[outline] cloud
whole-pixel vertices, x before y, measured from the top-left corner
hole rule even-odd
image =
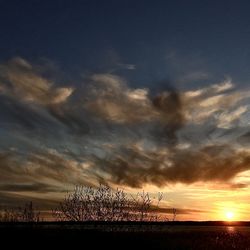
[[[164,125],[162,132],[163,137],[164,135],[173,142],[174,141],[175,142],[177,138],[176,137],[176,132],[182,128],[184,126],[185,122],[184,109],[180,95],[177,91],[170,89],[169,90],[160,94],[153,98],[152,102],[155,109],[159,111],[160,116],[159,117],[160,122],[164,124]]]
[[[91,85],[87,93],[88,98],[85,103],[85,107],[87,111],[91,112],[93,116],[96,116],[107,122],[123,125],[153,123],[157,123],[156,130],[160,131],[161,137],[165,137],[169,140],[176,140],[176,132],[184,125],[185,121],[184,112],[181,97],[178,92],[170,87],[165,87],[165,91],[160,93],[154,97],[151,97],[148,89],[133,89],[129,88],[124,80],[116,75],[106,74],[96,74],[91,77]]]
[[[146,183],[159,186],[163,186],[169,183],[184,183],[189,184],[201,181],[202,182],[212,182],[217,181],[222,182],[226,182],[231,180],[239,173],[250,169],[250,156],[248,151],[241,150],[241,151],[236,150],[227,145],[211,145],[195,149],[190,148],[182,149],[166,149],[151,151],[145,151],[142,149],[135,146],[124,148],[114,152],[112,157],[104,159],[96,158],[95,160],[96,164],[103,175],[107,177],[109,181],[113,183],[131,186],[134,187],[141,187]]]
[[[15,58],[0,66],[0,101],[1,105],[0,110],[0,115],[4,121],[9,126],[20,126],[24,129],[31,130],[29,129],[43,130],[45,135],[53,136],[53,134],[49,133],[50,128],[54,128],[55,134],[59,131],[63,130],[75,134],[84,134],[88,133],[89,129],[88,125],[83,116],[84,111],[75,103],[71,100],[74,94],[74,87],[57,87],[57,84],[42,76],[37,69],[38,67],[41,71],[41,66],[33,66],[28,62],[21,58]]]
[[[164,89],[153,97],[149,89],[132,89],[128,87],[125,80],[115,75],[107,74],[96,74],[91,77],[91,82],[90,87],[86,93],[88,97],[84,103],[85,109],[94,116],[111,123],[127,125],[134,124],[152,123],[157,126],[155,130],[160,131],[160,136],[156,135],[158,137],[167,137],[168,140],[176,141],[177,137],[177,132],[182,129],[185,125],[192,124],[203,124],[209,121],[213,121],[214,125],[219,128],[229,128],[233,126],[235,122],[239,121],[244,113],[248,112],[248,106],[244,103],[250,96],[249,90],[239,91],[232,91],[234,85],[230,79],[224,81],[202,89],[183,91],[176,90],[170,86],[164,85]]]
[[[90,130],[89,125],[87,121],[88,119],[84,113],[84,112],[78,105],[74,106],[74,103],[72,106],[67,104],[63,105],[54,105],[49,107],[48,110],[49,114],[50,114],[66,127],[66,130],[70,133],[74,135],[83,135],[88,134]]]
[[[124,69],[131,70],[135,70],[136,69],[136,65],[132,64],[130,64],[118,63],[118,67],[119,66]]]
[[[22,101],[44,105],[59,103],[66,101],[68,97],[72,94],[73,90],[72,88],[57,88],[53,86],[53,83],[41,76],[33,70],[32,66],[28,62],[21,58],[15,58],[4,64],[0,65],[0,85],[3,93],[9,96],[14,97]]]
[[[247,188],[248,186],[248,184],[242,183],[234,183],[230,185],[230,188],[233,189],[238,189]]]
[[[203,124],[209,121],[213,121],[216,127],[228,128],[232,127],[234,123],[240,120],[243,114],[247,112],[249,107],[245,104],[250,97],[250,93],[249,90],[238,90],[232,91],[234,86],[230,79],[219,84],[215,84],[205,88],[192,91],[188,91],[183,93],[182,101],[185,108],[185,116],[187,120],[187,123],[198,124]]]
[[[34,106],[29,106],[21,102],[20,102],[12,97],[6,96],[1,96],[0,101],[0,111],[1,121],[0,123],[3,127],[6,123],[6,125],[14,127],[24,128],[29,130],[34,129],[39,127],[40,128],[44,127],[46,129],[53,123],[53,119],[44,113],[42,109],[38,107]]]
[[[6,151],[0,153],[0,191],[19,192],[27,191],[40,192],[44,193],[65,191],[66,186],[79,184],[84,185],[93,185],[94,179],[90,180],[91,174],[89,170],[89,166],[84,162],[80,162],[59,153],[54,150],[44,150],[43,152],[31,153],[26,153]]]
[[[85,103],[85,108],[95,116],[107,121],[119,124],[129,124],[146,122],[152,120],[158,113],[152,109],[151,102],[148,97],[148,89],[136,89],[134,90],[127,87],[125,81],[121,78],[117,76],[109,74],[96,74],[91,77],[91,83],[87,93],[88,98]]]
[[[227,112],[228,111],[226,111],[219,115],[218,120],[218,127],[221,128],[229,128],[231,127],[233,122],[239,120],[244,113],[248,111],[248,107],[246,106],[239,106],[241,107],[237,107],[235,110]]]
[[[90,170],[91,164],[86,161],[81,162],[69,157],[67,154],[63,155],[54,150],[50,150],[44,149],[44,151],[36,152],[21,152],[16,150],[2,151],[0,153],[0,200],[1,206],[11,207],[19,205],[23,205],[24,200],[27,202],[32,200],[39,208],[43,209],[47,208],[50,209],[55,206],[56,202],[63,198],[65,192],[72,190],[75,185],[95,186],[98,183],[95,177]]]
[[[196,214],[201,213],[205,213],[208,211],[196,209],[177,208],[175,208],[176,214],[177,216],[183,214],[191,214],[195,213]],[[173,213],[173,208],[165,207],[160,207],[152,206],[152,209],[154,213],[170,214],[171,216]]]
[[[65,132],[75,135],[87,135],[95,125],[107,122],[111,125],[136,126],[151,126],[151,136],[160,141],[176,143],[178,139],[178,134],[188,123],[201,124],[212,120],[216,127],[229,128],[239,121],[244,113],[248,111],[248,105],[237,105],[249,97],[249,92],[243,91],[225,92],[232,89],[233,85],[230,79],[218,84],[198,90],[178,91],[168,86],[165,86],[163,90],[154,96],[149,89],[140,88],[134,89],[129,87],[124,79],[116,75],[110,74],[92,74],[84,83],[87,87],[63,87],[55,87],[59,85],[40,75],[38,69],[22,58],[15,58],[0,66],[0,93],[2,101],[2,113],[7,122],[15,125],[19,123],[23,127],[38,129],[49,127],[57,131],[65,130]]]
[[[101,181],[134,187],[141,187],[145,184],[161,186],[171,183],[219,182],[232,184],[232,188],[245,186],[231,182],[237,174],[249,169],[249,155],[247,148],[249,135],[248,122],[250,92],[246,89],[238,89],[230,79],[198,89],[177,90],[165,82],[161,83],[161,87],[158,91],[146,88],[132,88],[124,78],[113,74],[93,74],[85,78],[77,85],[68,84],[64,87],[46,77],[32,64],[21,58],[16,58],[0,65],[0,134],[1,138],[0,159],[0,190],[15,192],[33,191],[42,193],[51,192],[55,189],[63,189],[62,185],[79,184],[94,185],[97,181]],[[14,151],[8,147],[16,147]]]
[[[207,72],[201,71],[192,71],[194,72],[189,72],[185,74],[179,79],[178,78],[178,83],[183,83],[192,82],[196,81],[205,80],[209,78],[209,74]]]
[[[29,191],[41,193],[56,192],[63,192],[66,190],[62,190],[58,188],[47,185],[43,183],[22,183],[24,184],[19,183],[21,184],[0,184],[0,191],[17,192],[31,192]]]
[[[39,209],[39,211],[42,210],[47,210],[52,211],[50,210],[58,205],[58,201],[54,199],[52,199],[37,197],[37,194],[34,193],[34,196],[28,196],[24,194],[19,194],[7,192],[0,192],[0,205],[1,203],[0,210],[5,209],[23,207],[24,203],[32,201],[34,204],[36,206],[34,207]]]

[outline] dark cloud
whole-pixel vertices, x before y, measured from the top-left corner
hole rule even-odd
[[[209,212],[205,210],[193,209],[189,209],[175,208],[175,209],[177,216],[183,214],[196,214]],[[171,214],[169,215],[173,214],[173,208],[165,207],[153,206],[151,207],[153,212],[161,213],[166,214]]]
[[[104,159],[96,158],[95,160],[98,167],[104,175],[107,174],[110,181],[117,184],[121,184],[136,187],[141,187],[146,183],[153,184],[159,186],[163,186],[169,183],[175,183],[179,182],[189,184],[201,181],[205,182],[214,181],[226,182],[233,179],[237,174],[250,169],[250,154],[246,151],[238,151],[233,149],[227,145],[221,145],[219,146],[213,145],[211,146],[206,146],[199,149],[172,149],[165,152],[157,151],[145,152],[140,149],[133,147],[127,148],[125,154],[120,151],[114,153],[112,157]]]
[[[230,185],[230,188],[233,189],[238,189],[247,188],[248,186],[248,184],[242,183],[234,183]]]
[[[237,139],[238,142],[244,145],[245,143],[245,145],[249,145],[250,141],[250,131],[245,133],[244,134],[239,136]]]
[[[22,175],[23,170],[19,167],[22,166],[23,160],[21,155],[18,157],[14,157],[14,156],[13,152],[7,151],[3,152],[0,152],[0,181],[1,183],[8,182],[12,182],[25,181],[25,176]],[[19,165],[18,167],[18,163],[19,161]]]
[[[0,192],[0,201],[1,207],[0,205],[0,210],[3,209],[8,208],[6,209],[12,208],[23,207],[24,203],[32,201],[34,204],[36,209],[37,208],[43,210],[50,210],[58,205],[58,201],[54,199],[52,199],[40,198],[34,195],[35,196],[28,196],[23,194],[19,194],[6,192]]]
[[[55,152],[50,152],[45,150],[44,152],[30,153],[21,154],[17,152],[0,152],[0,190],[9,191],[24,191],[45,192],[65,191],[65,187],[78,184],[81,185],[92,185],[92,180],[90,180],[91,174],[84,164],[73,160],[74,159],[69,159],[64,155],[59,154]]]
[[[161,138],[165,136],[171,142],[172,142],[176,143],[177,137],[177,131],[181,129],[184,125],[185,124],[185,120],[184,109],[183,109],[181,97],[179,93],[173,89],[168,88],[170,89],[169,90],[162,93],[153,98],[152,102],[154,107],[159,111],[161,115],[160,118],[161,122],[163,122],[163,128],[160,135]]]
[[[0,184],[0,191],[17,192],[36,192],[40,193],[57,192],[65,192],[66,190],[59,189],[58,187],[53,187],[53,186],[42,183],[32,183],[28,184]]]

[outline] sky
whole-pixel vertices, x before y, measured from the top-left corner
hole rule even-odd
[[[76,185],[96,186],[101,183],[120,188],[132,195],[141,190],[148,191],[153,199],[159,191],[165,194],[159,211],[168,215],[169,208],[176,207],[178,220],[224,220],[227,212],[234,212],[234,220],[249,220],[250,162],[250,84],[250,21],[248,1],[196,1],[106,0],[58,1],[36,0],[30,1],[0,0],[0,204],[2,208],[18,205],[25,201],[33,200],[41,210],[48,211]]]

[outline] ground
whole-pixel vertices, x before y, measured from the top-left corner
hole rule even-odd
[[[58,249],[62,247],[70,249],[148,249],[226,249],[250,249],[250,227],[246,225],[200,224],[184,223],[185,224],[153,223],[136,224],[130,223],[117,224],[107,223],[51,223],[29,224],[22,223],[8,224],[0,224],[0,232],[2,244],[7,244],[8,248],[18,245],[20,247],[31,248],[33,249],[37,247],[44,248],[53,248]]]

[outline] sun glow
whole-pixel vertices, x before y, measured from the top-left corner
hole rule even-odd
[[[234,212],[230,211],[226,211],[225,214],[227,220],[230,221],[234,218]]]

